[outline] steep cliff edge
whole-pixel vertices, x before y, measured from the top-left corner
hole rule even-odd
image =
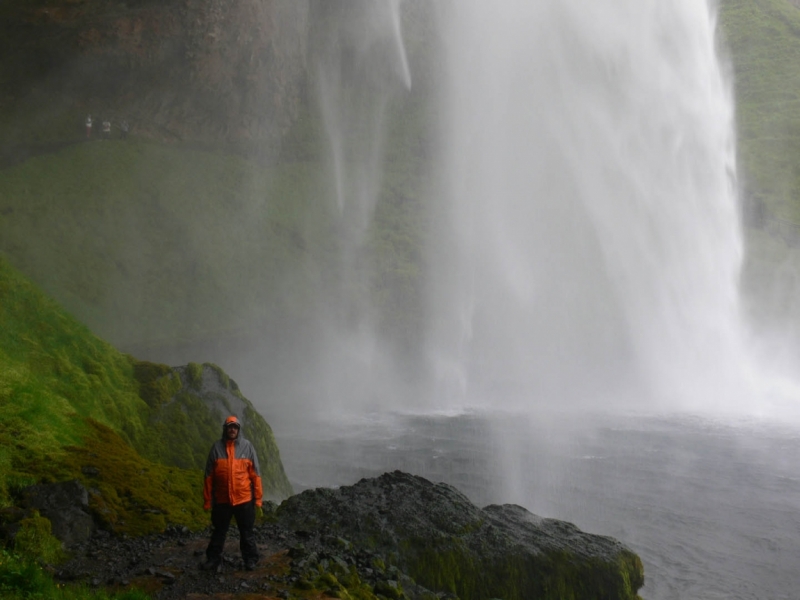
[[[111,120],[115,131],[125,119],[133,133],[155,139],[242,145],[272,158],[278,153],[281,139],[296,117],[305,80],[308,2],[303,0],[185,0],[109,2],[104,0],[38,0],[22,3],[6,0],[0,2],[0,103],[4,130],[8,131],[3,144],[6,155],[21,146],[80,138],[87,113],[94,117],[93,133],[100,134],[102,120]]]

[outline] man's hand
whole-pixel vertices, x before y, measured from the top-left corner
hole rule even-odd
[[[261,505],[257,505],[256,508],[256,514],[257,518],[262,519],[264,515],[263,513],[263,509]]]

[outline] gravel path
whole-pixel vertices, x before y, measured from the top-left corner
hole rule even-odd
[[[263,599],[288,597],[287,590],[296,579],[291,574],[290,547],[301,547],[301,541],[294,535],[275,525],[256,526],[257,543],[261,552],[261,561],[253,572],[245,571],[238,550],[238,533],[233,525],[227,540],[222,566],[215,572],[207,572],[200,568],[205,559],[204,551],[210,534],[209,530],[193,533],[184,528],[172,528],[163,534],[141,538],[116,538],[102,531],[85,544],[72,548],[72,559],[56,568],[53,573],[56,580],[67,582],[81,582],[111,591],[135,587],[150,593],[155,599],[210,598],[256,596]]]

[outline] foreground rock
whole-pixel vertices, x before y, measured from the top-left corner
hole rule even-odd
[[[455,488],[396,471],[335,490],[319,489],[306,491],[283,502],[279,508],[267,508],[267,520],[255,528],[262,559],[255,571],[245,571],[238,555],[238,539],[228,539],[223,565],[216,573],[200,570],[209,531],[194,533],[183,527],[170,527],[166,533],[145,538],[119,538],[99,530],[92,539],[72,547],[73,560],[56,568],[56,578],[119,590],[137,586],[161,600],[192,598],[358,598],[362,600],[489,600],[583,599],[633,600],[644,581],[640,558],[614,539],[584,533],[569,523],[538,517],[517,506],[490,506],[480,510]]]
[[[449,592],[465,599],[495,598],[529,600],[541,598],[634,599],[644,582],[642,562],[637,556],[615,539],[583,533],[570,523],[538,517],[515,505],[493,506],[480,509],[454,488],[400,472],[395,472],[372,479],[365,479],[350,488],[309,490],[286,500],[278,509],[279,521],[289,530],[328,532],[328,539],[345,539],[360,547],[369,548],[429,590]]]

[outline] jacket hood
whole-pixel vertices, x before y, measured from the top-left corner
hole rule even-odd
[[[233,415],[226,418],[222,426],[221,437],[222,441],[227,441],[226,429],[229,424],[234,423],[239,426],[239,434],[236,439],[239,440],[243,438],[241,423],[238,418],[234,415]]]

